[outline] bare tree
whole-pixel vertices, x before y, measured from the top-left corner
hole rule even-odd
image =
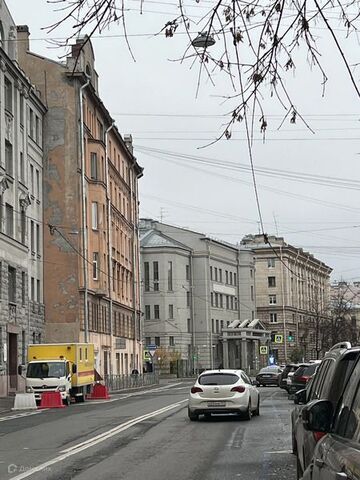
[[[197,4],[208,8],[200,21],[187,12],[189,5],[182,0],[177,0],[179,15],[168,20],[165,25],[159,26],[159,33],[170,39],[182,30],[187,40],[181,61],[199,62],[198,87],[204,74],[213,81],[213,72],[222,71],[230,81],[231,93],[224,95],[224,99],[230,101],[229,115],[220,138],[230,138],[233,123],[245,121],[249,144],[255,128],[255,113],[259,114],[259,129],[264,135],[268,124],[262,101],[269,95],[276,98],[284,110],[283,121],[294,123],[300,118],[307,124],[301,115],[286,86],[286,76],[294,73],[300,57],[306,58],[310,68],[317,68],[322,78],[321,82],[324,90],[328,79],[322,60],[322,55],[316,30],[320,26],[326,31],[334,49],[348,74],[350,82],[359,97],[360,93],[350,62],[345,53],[337,28],[340,24],[346,32],[346,39],[357,32],[360,18],[359,9],[359,0],[282,0],[217,0],[213,1],[195,0]],[[59,20],[47,28],[48,32],[52,32],[62,25],[70,22],[73,29],[73,35],[65,41],[68,46],[73,38],[86,32],[90,38],[95,32],[100,34],[114,22],[121,28],[130,51],[131,47],[128,38],[126,16],[127,0],[47,0],[59,13]],[[210,40],[201,48],[195,47],[193,41],[199,30]],[[212,36],[217,40],[216,48],[210,49]],[[147,0],[139,0],[140,13]]]
[[[356,293],[352,292],[347,285],[343,287],[335,290],[333,288],[329,301],[323,302],[316,294],[310,302],[310,314],[301,327],[301,346],[305,357],[309,354],[309,350],[315,350],[317,359],[321,358],[325,352],[337,343],[344,341],[348,341],[355,345],[358,340],[358,333],[356,324],[353,320],[354,305],[356,297]]]

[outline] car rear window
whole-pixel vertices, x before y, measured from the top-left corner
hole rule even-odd
[[[204,385],[230,385],[234,384],[239,380],[239,376],[235,374],[227,373],[217,373],[213,374],[209,374],[201,375],[198,380],[199,384]]]
[[[314,374],[319,364],[313,364],[306,366],[302,366],[297,369],[294,375],[294,376],[298,377],[299,376],[310,376]]]
[[[281,371],[281,369],[274,367],[266,367],[262,369],[261,369],[259,373],[280,373]]]

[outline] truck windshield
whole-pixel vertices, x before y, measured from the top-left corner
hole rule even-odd
[[[65,362],[37,362],[35,363],[29,363],[27,370],[27,378],[59,378],[65,376]]]

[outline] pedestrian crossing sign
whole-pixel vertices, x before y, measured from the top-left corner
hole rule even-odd
[[[275,335],[274,342],[277,343],[282,344],[283,342],[283,335]]]
[[[268,353],[268,347],[266,346],[260,346],[260,354],[265,355],[269,354]]]

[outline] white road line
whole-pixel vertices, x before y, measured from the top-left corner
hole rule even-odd
[[[132,427],[133,426],[146,420],[162,414],[175,408],[181,406],[181,404],[189,400],[186,399],[141,416],[117,426],[109,430],[86,441],[62,451],[60,455],[21,474],[11,478],[11,480],[21,480],[30,476],[66,459],[102,442]]]
[[[0,417],[0,422],[2,422],[15,419],[33,415],[42,413],[42,412],[46,410],[35,410],[37,411],[26,412],[15,414],[8,416],[4,417]]]
[[[266,454],[291,454],[292,452],[292,450],[280,450],[278,451],[271,451],[263,452]]]

